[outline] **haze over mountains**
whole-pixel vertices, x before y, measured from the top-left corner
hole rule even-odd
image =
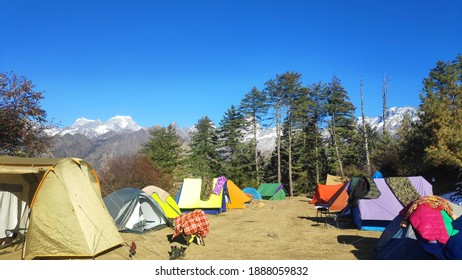
[[[61,128],[55,127],[47,130],[48,135],[53,136],[54,146],[49,156],[56,157],[75,157],[82,158],[90,162],[96,169],[100,169],[111,158],[116,156],[136,153],[139,149],[150,137],[148,130],[156,126],[148,127],[141,127],[129,116],[114,116],[107,121],[95,120],[91,120],[84,118],[77,119],[75,123],[69,127]],[[398,128],[406,114],[410,115],[412,120],[417,120],[417,109],[413,107],[392,107],[387,112],[386,125],[386,129],[393,134]],[[264,155],[269,153],[275,148],[275,128],[261,128],[257,134],[258,141],[258,148]],[[191,127],[180,128],[173,123],[176,128],[178,134],[182,145],[187,146],[190,141],[190,132],[195,128]],[[382,116],[372,117],[366,116],[364,120],[379,131],[383,131],[383,121]],[[250,139],[252,135],[247,135],[244,139]],[[358,124],[363,119],[358,118]]]

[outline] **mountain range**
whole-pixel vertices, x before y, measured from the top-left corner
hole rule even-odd
[[[157,126],[147,127],[141,127],[129,116],[114,116],[107,121],[95,120],[91,120],[84,118],[78,118],[72,126],[61,128],[55,127],[45,130],[53,139],[54,144],[49,156],[56,157],[76,157],[85,159],[89,162],[97,169],[101,168],[111,157],[136,153],[144,143],[148,141],[150,137],[149,130]],[[401,123],[405,115],[408,113],[412,120],[417,120],[417,109],[413,107],[392,107],[387,111],[385,124],[386,130],[393,134],[397,129]],[[274,128],[265,128],[261,127],[258,132],[257,137],[259,150],[264,154],[268,154],[274,149],[276,133]],[[178,133],[181,144],[186,147],[190,141],[190,132],[194,130],[194,127],[188,127],[180,128],[174,123],[172,123]],[[365,121],[374,128],[382,132],[384,123],[381,115],[374,117],[364,117]],[[362,118],[357,118],[358,124],[362,124]],[[246,135],[245,140],[250,139],[251,135]]]

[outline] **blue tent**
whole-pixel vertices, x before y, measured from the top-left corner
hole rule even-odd
[[[373,175],[372,178],[384,178],[381,172],[377,170]]]
[[[258,191],[257,189],[249,187],[247,187],[242,190],[242,191],[247,194],[251,194],[253,197],[253,199],[258,200],[262,200],[262,196],[261,195]]]

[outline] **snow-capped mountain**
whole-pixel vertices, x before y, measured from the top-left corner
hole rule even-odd
[[[405,116],[408,114],[412,121],[418,121],[418,109],[414,107],[392,107],[387,110],[385,120],[385,127],[388,132],[392,135],[394,135],[402,122]],[[381,115],[376,117],[364,117],[365,121],[374,129],[380,133],[383,131],[383,127],[384,123]],[[362,117],[359,117],[357,121],[358,125],[362,125]]]
[[[92,120],[84,118],[80,118],[76,120],[74,124],[69,127],[60,129],[58,128],[52,128],[47,130],[47,133],[52,136],[58,135],[63,136],[67,134],[73,135],[77,134],[81,134],[86,136],[91,139],[96,138],[109,132],[114,132],[118,133],[125,132],[134,132],[143,129],[129,116],[114,116],[105,122],[98,120]]]
[[[51,128],[45,131],[55,139],[54,148],[51,154],[56,157],[67,157],[69,156],[83,158],[89,161],[97,168],[103,166],[106,161],[115,156],[133,153],[136,153],[142,145],[148,141],[149,137],[148,128],[141,127],[129,116],[116,116],[105,122],[98,120],[91,120],[84,118],[80,118],[71,126],[64,128]],[[388,132],[393,135],[397,130],[403,119],[407,113],[413,121],[418,119],[417,113],[418,109],[411,107],[392,107],[387,111],[386,122],[386,127]],[[273,151],[275,146],[276,133],[275,128],[270,128],[260,127],[257,132],[258,148],[262,154],[267,155]],[[172,123],[178,134],[183,147],[187,148],[191,140],[190,136],[190,132],[194,131],[195,127],[188,127],[180,128],[174,123]],[[368,123],[380,133],[383,129],[383,119],[381,115],[376,117],[365,117],[366,122]],[[248,141],[254,136],[250,133],[245,136],[244,141]],[[357,118],[358,125],[362,125],[362,118]]]

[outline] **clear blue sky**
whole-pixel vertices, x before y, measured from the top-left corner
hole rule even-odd
[[[230,105],[238,105],[244,96],[254,86],[262,90],[265,82],[287,71],[300,72],[304,86],[319,82],[328,83],[335,74],[343,84],[360,115],[359,81],[362,77],[366,116],[379,116],[382,107],[381,92],[384,73],[390,78],[388,106],[418,106],[423,81],[438,60],[451,61],[462,51],[462,0],[436,1],[345,1],[341,0],[303,1],[250,1],[217,0],[173,1],[140,0],[130,1],[46,1],[0,0],[0,72],[13,71],[32,80],[39,91],[45,91],[42,106],[48,113],[48,119],[62,126],[69,126],[79,117],[104,120],[116,115],[129,115],[142,126],[167,125],[175,121],[181,127],[194,125],[202,116],[209,116],[217,125]]]

